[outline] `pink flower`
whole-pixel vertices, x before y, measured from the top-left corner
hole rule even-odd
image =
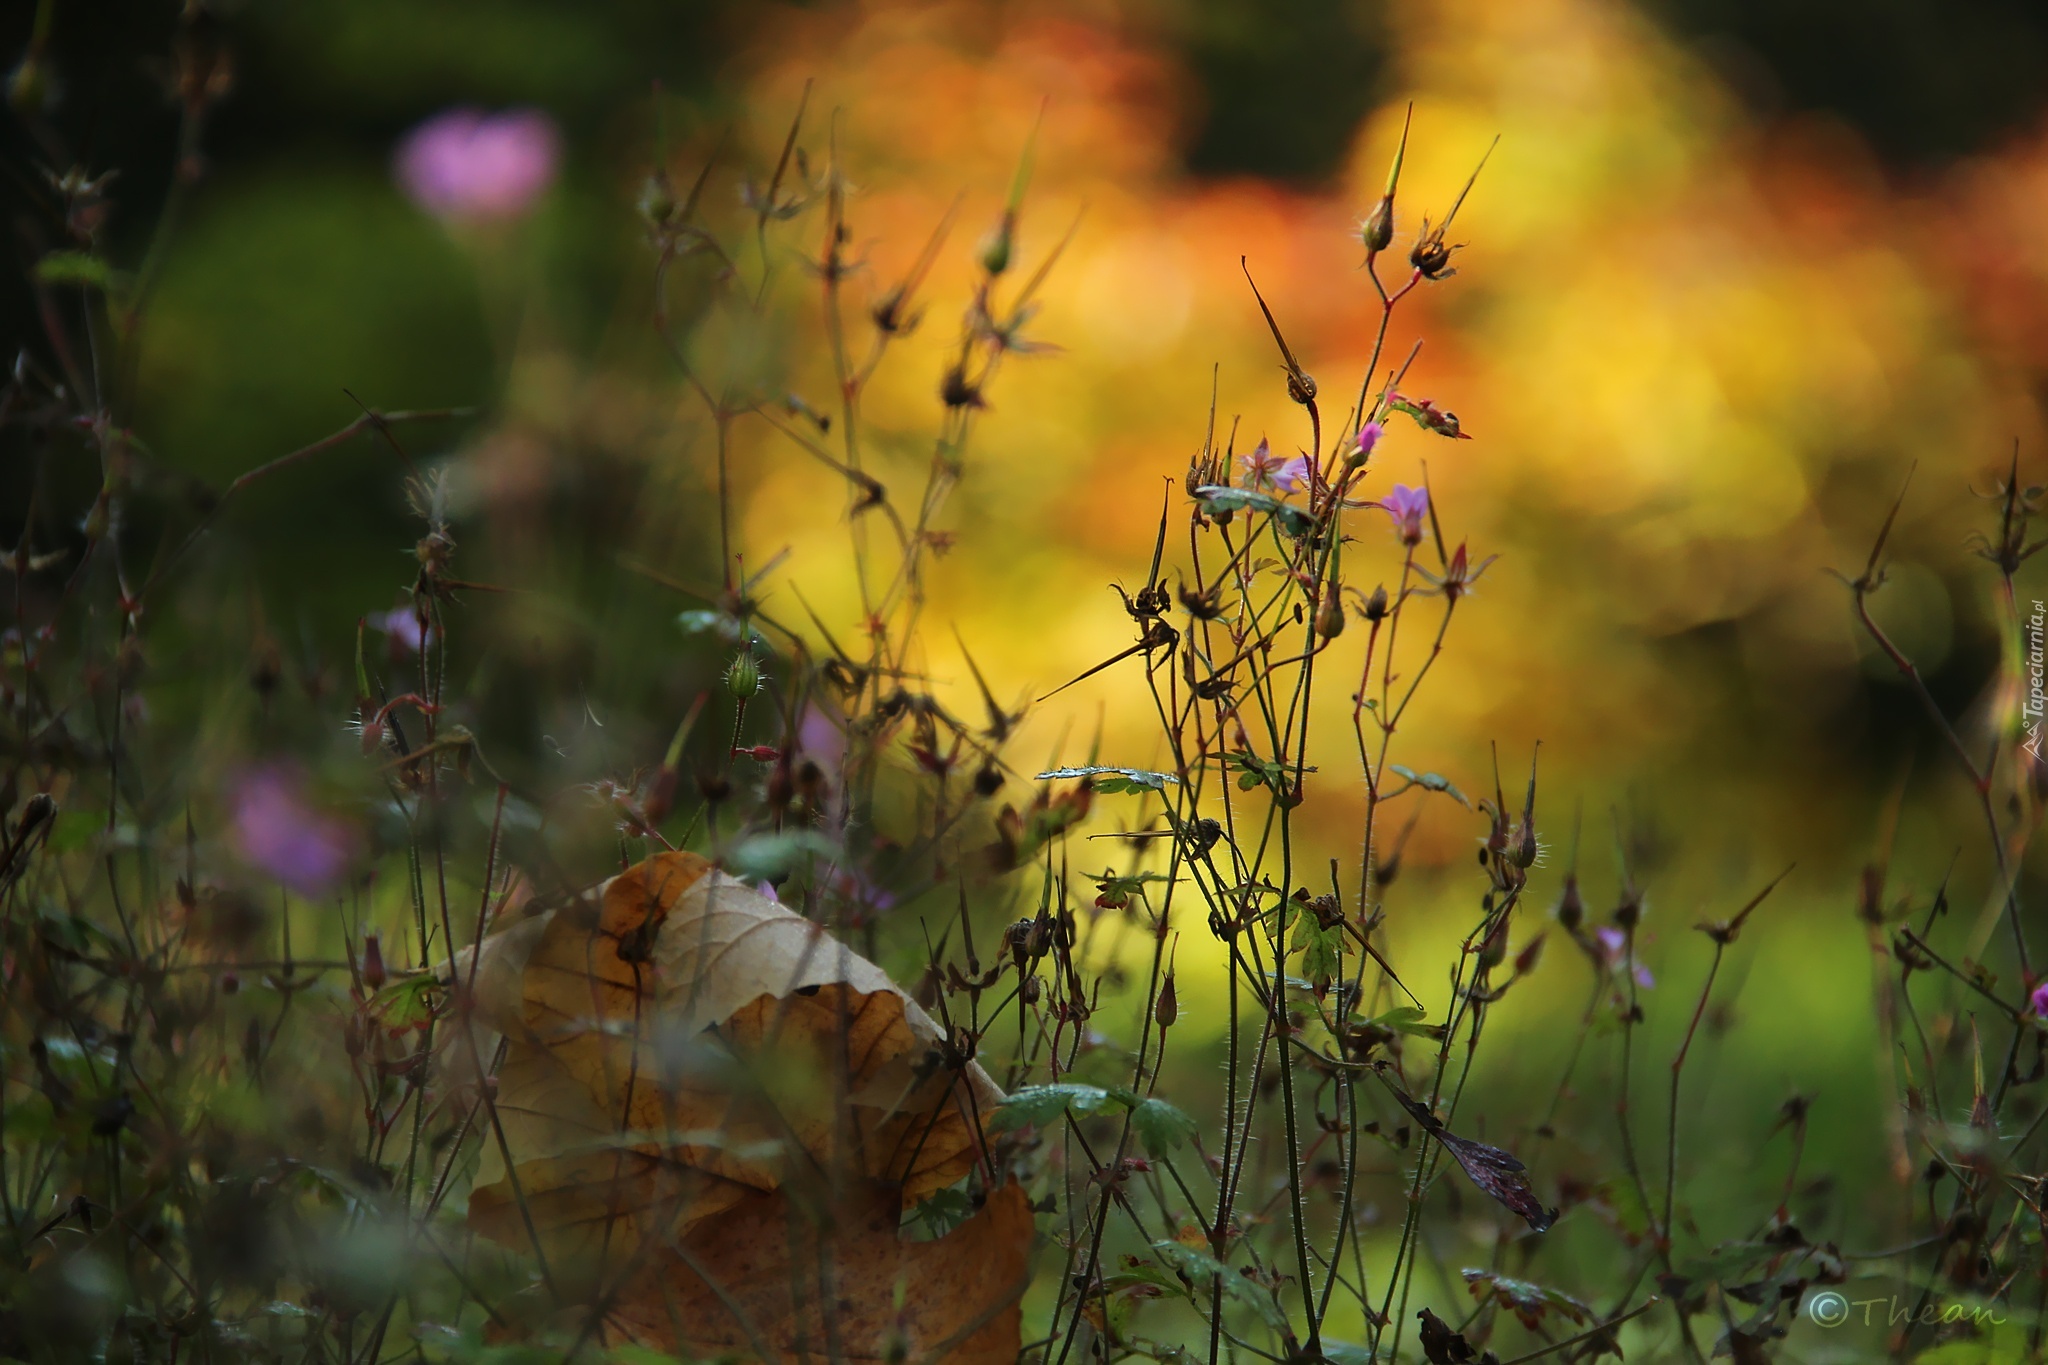
[[[1363,464],[1369,457],[1384,433],[1384,424],[1375,421],[1366,423],[1358,433],[1352,457],[1352,464]]]
[[[2048,1019],[2048,980],[2044,980],[2041,984],[2036,986],[2030,996],[2030,1007],[2032,1012],[2037,1018]]]
[[[553,120],[534,108],[510,110],[494,115],[466,107],[441,113],[414,128],[401,143],[396,156],[396,174],[407,195],[429,213],[446,221],[476,221],[514,218],[524,213],[555,178],[560,137]]]
[[[1393,518],[1397,534],[1404,545],[1412,547],[1420,543],[1423,533],[1423,521],[1428,511],[1428,494],[1425,488],[1397,484],[1380,505]]]
[[[367,624],[372,628],[391,637],[393,644],[414,653],[420,652],[424,645],[436,639],[437,632],[431,624],[421,622],[411,606],[395,608],[386,613],[374,613],[367,618]]]
[[[1312,476],[1307,458],[1301,455],[1283,460],[1274,455],[1267,441],[1263,438],[1254,450],[1241,459],[1247,488],[1273,488],[1285,493],[1307,486]]]
[[[232,840],[240,857],[302,895],[314,896],[338,879],[348,860],[350,839],[345,825],[313,809],[304,799],[298,782],[287,770],[266,767],[246,774],[236,783],[232,796]]]
[[[1603,957],[1610,972],[1618,970],[1627,964],[1631,955],[1626,934],[1619,927],[1603,926],[1595,930],[1595,935],[1601,947]],[[1633,965],[1633,974],[1638,985],[1645,990],[1654,988],[1654,979],[1645,965],[1636,960]]]

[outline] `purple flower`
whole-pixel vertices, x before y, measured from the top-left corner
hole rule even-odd
[[[424,645],[436,639],[437,633],[431,623],[422,623],[411,606],[397,607],[385,613],[374,613],[367,618],[367,624],[372,628],[391,637],[393,644],[401,646],[413,653],[419,653]]]
[[[1397,484],[1380,505],[1393,518],[1397,534],[1405,546],[1413,547],[1421,542],[1423,531],[1423,521],[1428,511],[1429,499],[1425,488]]]
[[[469,108],[456,108],[441,113],[414,128],[401,143],[395,161],[396,174],[407,195],[429,213],[447,222],[506,219],[522,215],[555,178],[560,138],[553,120],[535,109],[516,109],[493,115]]]
[[[1384,433],[1383,423],[1375,422],[1368,422],[1359,431],[1351,460],[1352,465],[1363,464],[1369,457]]]
[[[2030,996],[2030,1007],[2032,1012],[2037,1018],[2048,1019],[2048,979],[2035,987]]]
[[[1267,441],[1262,438],[1257,447],[1242,459],[1246,488],[1272,488],[1284,492],[1291,492],[1308,485],[1312,472],[1307,458],[1301,455],[1283,460],[1273,454]]]
[[[1610,971],[1618,970],[1628,963],[1630,953],[1627,936],[1619,927],[1603,926],[1595,930],[1595,935],[1601,947],[1603,957]],[[1633,974],[1638,985],[1645,990],[1654,988],[1654,979],[1645,965],[1636,960],[1633,964]]]
[[[349,853],[348,831],[343,824],[313,809],[304,799],[298,782],[287,770],[266,767],[246,774],[233,787],[232,840],[240,857],[302,895],[316,895],[335,881],[344,869]]]

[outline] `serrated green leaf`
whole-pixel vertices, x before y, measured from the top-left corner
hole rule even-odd
[[[1191,1116],[1165,1100],[1149,1097],[1137,1105],[1132,1114],[1132,1125],[1147,1151],[1154,1157],[1163,1157],[1194,1139],[1199,1127]]]
[[[994,1131],[1006,1131],[1025,1126],[1043,1127],[1055,1122],[1069,1111],[1083,1115],[1094,1113],[1119,1100],[1109,1092],[1099,1087],[1076,1083],[1056,1083],[1022,1088],[1012,1093],[992,1114],[988,1124]]]
[[[1153,1248],[1162,1260],[1201,1286],[1220,1282],[1226,1295],[1252,1306],[1269,1325],[1277,1329],[1286,1327],[1285,1317],[1270,1293],[1207,1253],[1172,1241],[1153,1242]]]
[[[1301,971],[1314,985],[1314,989],[1320,992],[1342,976],[1343,934],[1341,926],[1335,925],[1324,928],[1312,913],[1302,910],[1297,912],[1294,932],[1290,946],[1301,951]]]

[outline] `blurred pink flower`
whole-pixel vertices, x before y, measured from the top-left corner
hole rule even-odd
[[[1309,466],[1305,455],[1283,460],[1273,454],[1267,441],[1263,438],[1254,450],[1241,458],[1246,486],[1250,488],[1273,488],[1283,492],[1291,492],[1309,483]]]
[[[2044,980],[2041,984],[2036,986],[2030,996],[2030,1007],[2034,1015],[2038,1018],[2048,1019],[2048,980]]]
[[[393,643],[412,653],[418,653],[425,643],[435,640],[436,632],[432,624],[422,624],[411,606],[402,606],[383,613],[372,613],[367,619],[367,624],[372,628],[391,637]]]
[[[232,840],[241,858],[303,895],[316,895],[337,880],[348,860],[350,839],[346,825],[315,810],[304,798],[299,781],[287,769],[265,768],[247,773],[235,782],[232,793]]]
[[[1412,546],[1419,544],[1422,538],[1423,520],[1428,510],[1428,495],[1426,489],[1397,484],[1380,505],[1394,520],[1397,533],[1404,545]]]
[[[524,213],[555,178],[561,140],[554,121],[538,109],[517,109],[491,115],[472,108],[455,108],[434,116],[408,133],[396,153],[396,174],[405,192],[423,209],[442,220],[469,221],[513,218]]]
[[[1628,961],[1630,954],[1626,933],[1618,927],[1603,926],[1594,931],[1609,970],[1620,970]],[[1633,974],[1638,985],[1644,989],[1654,989],[1654,979],[1646,966],[1637,960],[1633,965]]]

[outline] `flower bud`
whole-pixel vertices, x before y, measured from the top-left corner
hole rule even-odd
[[[724,680],[727,693],[739,702],[749,700],[761,690],[762,674],[759,664],[748,650],[743,649],[734,656],[725,674]]]
[[[1317,609],[1314,624],[1317,635],[1326,640],[1333,639],[1342,634],[1346,623],[1346,616],[1340,596],[1339,584],[1333,579],[1326,583],[1325,590]]]
[[[1575,873],[1566,873],[1561,896],[1555,911],[1556,920],[1568,931],[1576,931],[1584,920],[1584,907]]]
[[[1006,211],[995,229],[982,245],[979,258],[982,268],[991,276],[1001,275],[1008,269],[1013,253],[1016,218],[1014,213]]]
[[[1478,954],[1479,966],[1489,970],[1497,967],[1505,960],[1508,941],[1508,914],[1502,914],[1481,945]]]
[[[639,212],[650,227],[658,230],[667,228],[678,206],[670,179],[664,170],[657,168],[648,177],[643,186],[638,202]]]
[[[1366,423],[1359,431],[1353,448],[1346,460],[1347,467],[1355,469],[1364,465],[1384,433],[1384,424],[1375,421]]]
[[[1391,244],[1393,237],[1393,194],[1386,194],[1377,203],[1360,226],[1360,238],[1368,253],[1373,254],[1386,250]]]
[[[387,972],[381,953],[380,936],[373,931],[365,936],[362,955],[361,976],[364,985],[372,994],[381,989],[387,980]]]
[[[1178,1017],[1177,997],[1174,974],[1170,971],[1165,976],[1160,993],[1155,1004],[1154,1017],[1162,1030],[1171,1026]]]
[[[1362,613],[1364,619],[1370,623],[1377,623],[1388,615],[1389,597],[1384,585],[1378,585],[1365,601]]]

